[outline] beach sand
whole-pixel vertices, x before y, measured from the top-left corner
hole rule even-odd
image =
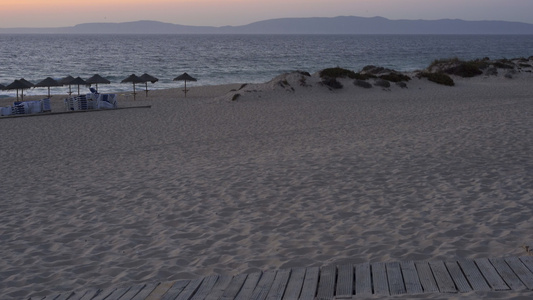
[[[141,93],[134,102],[130,95],[119,95],[119,107],[151,105],[151,108],[0,119],[3,136],[0,151],[2,161],[0,215],[0,299],[15,299],[48,295],[58,292],[194,278],[215,274],[239,274],[261,270],[349,263],[493,257],[526,255],[523,245],[533,246],[533,74],[520,72],[512,80],[501,76],[465,78],[453,77],[457,85],[451,88],[413,77],[405,90],[399,87],[364,89],[342,79],[343,89],[333,91],[318,83],[317,76],[307,78],[303,87],[298,74],[283,75],[266,84],[207,86],[193,86],[185,99],[180,89],[151,91],[147,98]],[[526,297],[532,293],[501,292],[489,294],[497,298]],[[62,110],[62,97],[54,96],[53,110]],[[479,293],[454,297],[481,298]],[[9,105],[13,100],[3,99],[1,105]]]

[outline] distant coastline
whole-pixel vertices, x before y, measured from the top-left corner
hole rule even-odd
[[[484,34],[501,35],[505,34],[528,35],[533,35],[533,24],[520,22],[496,21],[468,21],[457,19],[425,20],[392,20],[381,17],[374,17],[341,16],[330,18],[319,17],[313,18],[286,18],[265,20],[241,26],[224,26],[220,27],[206,26],[190,26],[146,20],[120,23],[86,23],[68,27],[32,28],[0,28],[0,34],[464,34]]]

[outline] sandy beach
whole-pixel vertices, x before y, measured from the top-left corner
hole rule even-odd
[[[0,119],[3,136],[0,151],[2,161],[0,215],[0,299],[20,299],[65,291],[194,278],[215,274],[238,274],[261,270],[349,263],[515,256],[526,255],[523,245],[533,246],[533,73],[521,71],[510,79],[503,76],[453,77],[456,85],[452,88],[414,77],[404,89],[399,86],[364,88],[353,85],[353,80],[339,79],[345,88],[334,91],[321,84],[317,74],[303,79],[299,73],[286,74],[263,84],[208,86],[192,85],[186,99],[180,89],[150,91],[148,98],[140,93],[135,102],[130,94],[118,95],[120,107],[152,105],[146,108]],[[504,292],[489,295],[498,298],[519,298],[533,295]],[[53,110],[63,110],[63,96],[52,97]],[[11,105],[13,99],[0,99],[0,106]],[[476,299],[480,294],[456,295]]]

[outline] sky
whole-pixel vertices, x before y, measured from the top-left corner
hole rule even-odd
[[[422,19],[426,20],[447,19],[480,20],[500,20],[533,23],[533,0],[89,0],[0,0],[0,28],[27,27],[65,27],[83,23],[102,22],[125,22],[143,20],[152,20],[183,25],[208,26],[245,25],[253,22],[270,19],[292,17],[320,17],[353,16],[370,17],[379,16],[394,20],[401,19]]]

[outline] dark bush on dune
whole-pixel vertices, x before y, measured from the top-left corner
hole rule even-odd
[[[361,80],[357,79],[354,81],[354,85],[357,86],[365,88],[372,88],[372,84],[364,80]]]
[[[448,86],[454,86],[455,84],[452,78],[446,74],[441,72],[433,73],[426,72],[422,72],[417,75],[420,78],[426,78],[430,81],[440,84]]]
[[[340,82],[335,79],[337,78],[325,77],[327,78],[323,78],[322,83],[332,89],[342,89],[343,87],[343,86]]]
[[[379,76],[379,78],[392,82],[398,82],[409,81],[412,79],[408,76],[403,74],[397,73],[389,73],[391,74],[387,74]]]
[[[338,67],[335,68],[330,68],[322,70],[319,74],[321,78],[334,78],[332,79],[341,78],[348,78],[355,79],[357,74],[353,71],[345,69]]]

